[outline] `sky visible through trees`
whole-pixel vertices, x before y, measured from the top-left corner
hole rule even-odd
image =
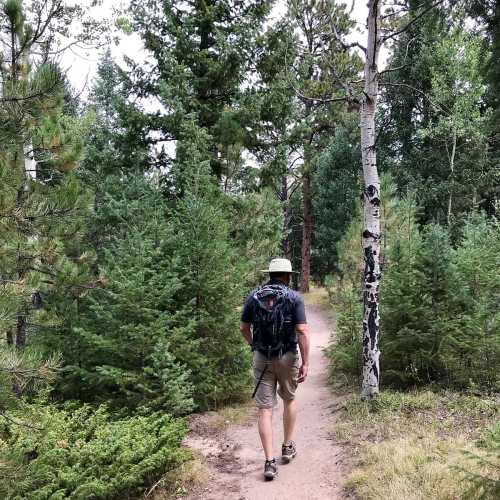
[[[89,51],[76,48],[70,53],[64,53],[62,60],[62,66],[68,70],[68,75],[72,84],[77,91],[82,90],[86,95],[90,84],[96,73],[99,60],[99,53],[93,50]],[[123,54],[139,62],[144,61],[146,57],[140,37],[134,33],[125,34],[118,32],[116,43],[111,45],[113,55],[117,63],[123,64]],[[349,35],[348,40],[363,42],[366,36],[366,25],[367,9],[365,0],[355,0],[348,4],[353,6],[352,17],[356,22],[357,30]],[[98,19],[113,19],[113,11],[123,12],[127,7],[129,0],[109,0],[91,9],[92,16]],[[286,2],[279,0],[274,6],[270,18],[270,24],[281,16],[286,9]],[[386,49],[382,49],[381,58],[381,67],[385,64],[387,53]]]
[[[195,412],[215,411],[247,402],[252,390],[251,355],[238,330],[240,308],[247,294],[264,280],[261,271],[274,256],[287,257],[300,272],[291,285],[305,292],[320,286],[337,317],[336,329],[327,352],[332,379],[351,392],[367,426],[390,407],[421,404],[420,393],[465,404],[452,410],[467,420],[470,408],[482,415],[496,407],[500,385],[499,245],[500,171],[500,3],[494,0],[454,1],[411,0],[346,4],[319,0],[266,1],[262,0],[131,0],[127,2],[67,2],[60,0],[0,0],[0,441],[0,498],[139,498],[161,479],[166,491],[174,487],[171,479],[191,458],[181,444],[188,430],[185,417]],[[498,480],[489,457],[498,453],[500,427],[477,427],[463,438],[471,453],[451,487],[455,493],[460,476],[475,491],[498,499]],[[369,478],[356,491],[371,490]]]

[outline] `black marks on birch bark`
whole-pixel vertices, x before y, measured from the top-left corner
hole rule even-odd
[[[368,312],[367,324],[368,334],[370,341],[370,348],[371,350],[375,349],[377,343],[378,325],[378,306],[377,302],[378,294],[371,292],[365,292],[365,299]]]
[[[380,202],[379,191],[377,187],[372,184],[371,184],[366,187],[366,188],[363,193],[365,198],[372,206],[373,207],[380,207]]]

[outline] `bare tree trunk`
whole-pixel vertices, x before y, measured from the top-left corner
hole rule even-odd
[[[450,181],[448,201],[447,216],[447,224],[449,227],[451,223],[452,209],[452,201],[454,182],[454,171],[456,151],[457,135],[456,127],[453,130],[453,138],[452,149],[450,157]]]
[[[311,188],[311,175],[308,171],[303,174],[302,181],[303,209],[303,223],[301,271],[300,283],[299,287],[300,291],[304,293],[309,292],[310,270],[311,241],[312,229],[312,211]]]
[[[380,44],[378,29],[380,10],[380,0],[369,0],[368,5],[369,10],[367,23],[368,35],[366,58],[364,68],[364,95],[361,102],[360,117],[362,161],[365,188],[363,193],[364,209],[364,224],[362,236],[362,241],[364,253],[364,264],[363,297],[364,301],[363,322],[363,365],[362,388],[361,397],[366,398],[373,398],[379,391],[379,357],[380,353],[378,348],[379,332],[379,292],[381,273],[379,260],[381,235],[380,230],[380,182],[377,169],[375,143],[376,139],[375,126],[375,119],[378,91],[378,60]]]
[[[29,195],[30,183],[30,179],[36,179],[36,162],[34,158],[34,154],[32,140],[27,144],[20,142],[18,148],[18,155],[19,169],[23,170],[23,174],[22,185],[18,188],[17,204],[20,209],[24,206]],[[27,306],[25,305],[22,311],[18,312],[15,331],[15,347],[19,349],[26,345],[27,337]],[[20,75],[14,70],[12,76],[15,84],[26,74],[29,63],[29,53],[26,49],[21,55],[22,67],[22,71]],[[18,253],[17,268],[18,279],[21,281],[25,278],[26,272],[26,256]],[[31,242],[36,239],[36,235],[27,236],[27,241]],[[12,61],[16,61],[14,55]]]
[[[16,330],[15,343],[16,348],[21,348],[25,346],[26,342],[26,317],[21,314],[17,316]]]
[[[283,209],[283,222],[284,236],[282,240],[282,247],[283,255],[291,261],[292,253],[291,240],[289,232],[290,232],[290,208],[289,197],[288,178],[285,173],[282,177],[282,186],[280,196],[281,201]]]

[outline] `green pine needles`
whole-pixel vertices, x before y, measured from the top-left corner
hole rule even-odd
[[[500,315],[498,310],[500,231],[498,223],[480,214],[473,214],[464,221],[463,234],[453,246],[447,228],[439,225],[427,225],[424,229],[416,223],[417,206],[411,197],[401,200],[393,194],[382,209],[385,229],[383,246],[384,278],[381,294],[382,325],[381,348],[383,355],[383,383],[399,387],[406,387],[434,383],[451,387],[495,392],[500,388]],[[360,269],[348,265],[358,233],[355,220],[352,224],[354,230],[347,232],[339,247],[340,261],[344,273],[339,283],[332,287],[332,298],[341,304],[348,303],[340,309],[337,341],[330,350],[334,374],[337,369],[356,376],[359,372],[359,325],[353,319],[359,317],[360,297],[358,293]]]
[[[189,455],[179,447],[187,428],[183,422],[158,413],[115,420],[103,406],[95,410],[86,406],[64,410],[59,410],[49,404],[25,405],[13,416],[22,421],[17,426],[4,421],[0,423],[0,431],[4,437],[0,442],[2,477],[0,492],[1,498],[28,499],[70,498],[81,500],[92,498],[121,498],[143,491],[145,479],[153,477],[182,463]],[[26,420],[36,422],[28,427],[23,424]]]

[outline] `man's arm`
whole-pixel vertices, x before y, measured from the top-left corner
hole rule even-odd
[[[296,330],[298,337],[299,348],[301,353],[302,362],[301,366],[299,370],[299,375],[298,382],[300,383],[304,382],[307,377],[308,373],[309,361],[310,341],[309,336],[309,329],[306,323],[296,324]]]
[[[247,342],[251,347],[252,344],[252,334],[250,324],[242,321],[240,323],[240,330],[243,336]]]
[[[251,346],[252,344],[252,339],[251,324],[253,320],[254,314],[253,302],[251,293],[247,298],[244,304],[240,320],[240,330],[247,343]]]

